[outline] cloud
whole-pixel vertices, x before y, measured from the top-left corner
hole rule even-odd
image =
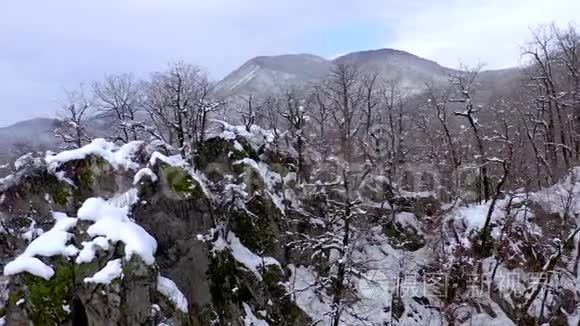
[[[0,126],[34,116],[49,116],[58,108],[55,101],[62,95],[61,88],[74,88],[80,83],[99,79],[106,73],[132,72],[143,74],[162,69],[169,61],[184,60],[205,66],[215,78],[220,78],[253,56],[294,52],[315,52],[323,50],[326,45],[342,41],[335,35],[330,39],[324,39],[325,33],[330,33],[335,27],[380,19],[381,0],[361,2],[326,0],[317,1],[199,0],[105,0],[95,1],[53,0],[46,1],[8,1],[0,3],[0,96],[3,100],[0,107],[4,114],[0,117]],[[11,90],[1,90],[11,84]],[[21,88],[16,91],[12,90],[16,86]]]
[[[523,1],[505,0],[467,1],[453,0],[443,4],[438,1],[424,2],[416,2],[414,8],[401,12],[397,23],[393,24],[392,39],[385,43],[389,46],[407,51],[436,61],[445,66],[457,67],[460,62],[470,65],[485,63],[487,68],[495,69],[517,66],[520,62],[521,49],[530,36],[530,30],[541,24],[555,23],[564,26],[573,21],[580,9],[580,3],[576,0],[560,0],[556,1],[534,0]]]
[[[421,0],[407,1],[287,0],[275,1],[253,0],[104,0],[96,1],[53,0],[49,1],[6,1],[0,4],[0,49],[0,126],[35,116],[51,116],[57,109],[63,88],[70,88],[102,78],[104,74],[130,72],[143,75],[162,69],[169,61],[184,60],[205,66],[214,78],[220,78],[253,56],[289,53],[312,53],[330,57],[336,54],[371,48],[390,47],[406,50],[449,66],[456,66],[459,58],[471,63],[478,59],[489,63],[491,67],[502,67],[516,64],[519,51],[517,42],[527,37],[529,26],[541,21],[567,21],[580,8],[573,0],[547,1],[468,1],[451,0],[437,1]]]

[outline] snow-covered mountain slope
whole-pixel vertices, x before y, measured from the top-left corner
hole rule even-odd
[[[236,95],[242,93],[261,93],[265,91],[271,91],[280,90],[291,85],[303,85],[324,77],[329,71],[331,66],[331,62],[323,58],[314,55],[306,54],[299,54],[295,55],[263,56],[253,58],[228,75],[216,85],[216,92],[226,95]]]
[[[400,82],[402,87],[414,90],[423,89],[425,82],[444,83],[448,81],[449,75],[456,73],[458,71],[441,66],[435,62],[430,60],[424,59],[407,52],[393,49],[380,49],[365,51],[355,52],[336,58],[332,63],[354,65],[364,73],[374,72],[378,73],[380,78],[384,80],[396,80]]]
[[[307,86],[312,83],[319,81],[328,75],[334,65],[341,64],[355,65],[362,73],[378,72],[380,80],[389,81],[396,80],[400,82],[402,86],[412,93],[424,89],[426,81],[442,85],[449,82],[449,76],[459,71],[442,66],[435,62],[404,51],[393,49],[380,49],[349,53],[332,60],[327,60],[318,56],[307,54],[268,56],[262,56],[251,59],[219,82],[216,86],[216,92],[222,95],[238,95],[253,94],[262,95],[275,93],[291,86]],[[482,83],[484,89],[491,89],[498,80],[505,82],[513,80],[513,76],[517,76],[518,69],[506,69],[502,70],[487,70],[482,73]]]
[[[54,144],[54,140],[50,132],[57,124],[57,120],[46,118],[37,118],[33,119],[22,121],[7,127],[0,128],[0,158],[12,148],[14,144],[27,144],[31,146],[46,145]]]

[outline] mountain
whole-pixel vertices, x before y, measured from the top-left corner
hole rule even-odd
[[[0,142],[16,142],[23,141],[42,142],[45,140],[42,136],[54,128],[57,123],[57,120],[48,118],[35,118],[33,119],[25,120],[6,127],[0,128]]]
[[[404,51],[393,49],[379,49],[349,53],[331,60],[327,60],[321,57],[309,54],[269,56],[262,56],[251,59],[216,84],[216,92],[222,96],[250,94],[265,95],[293,86],[304,86],[321,80],[331,71],[333,66],[339,64],[355,65],[362,73],[377,72],[381,80],[398,80],[401,86],[412,93],[418,92],[423,89],[425,82],[432,82],[437,85],[447,85],[450,75],[458,73],[458,70],[442,66],[435,62]],[[509,91],[520,76],[518,68],[482,71],[480,75],[480,88],[487,94]]]
[[[56,143],[54,138],[49,132],[56,127],[58,123],[58,121],[54,119],[44,118],[35,118],[28,120],[22,121],[7,127],[0,128],[0,162],[8,157],[13,155],[15,145],[24,144],[31,150],[52,147]]]
[[[418,89],[423,87],[425,82],[443,83],[448,81],[449,75],[457,72],[456,70],[444,67],[433,61],[422,58],[404,51],[392,49],[379,49],[366,51],[354,52],[337,58],[332,62],[335,64],[346,64],[356,66],[361,72],[366,73],[374,72],[378,73],[379,77],[384,80],[398,80],[403,88]]]
[[[34,118],[16,123],[7,127],[0,128],[0,166],[9,160],[29,152],[34,151],[57,150],[61,144],[59,140],[50,132],[61,125],[61,121],[56,119],[44,118]],[[87,124],[88,133],[95,137],[106,137],[110,129],[111,123],[104,118],[102,114],[100,115],[95,115]]]
[[[267,90],[280,90],[289,86],[302,86],[322,79],[329,73],[334,65],[341,64],[355,65],[362,73],[377,72],[382,80],[399,80],[403,87],[414,89],[422,87],[425,82],[430,81],[438,83],[448,81],[448,75],[457,71],[444,67],[431,60],[424,59],[404,51],[392,49],[380,49],[349,53],[330,61],[323,58],[308,54],[272,56],[267,57],[263,56],[251,59],[218,83],[216,87],[217,92],[225,95],[255,93],[259,94]]]
[[[332,62],[321,57],[309,54],[298,54],[294,55],[262,56],[253,58],[228,75],[216,85],[216,92],[223,95],[228,95],[244,93],[262,93],[264,90],[281,89],[289,85],[302,85],[323,78],[330,70],[332,66]]]

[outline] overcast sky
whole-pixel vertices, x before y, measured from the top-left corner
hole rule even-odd
[[[388,47],[407,51],[451,67],[457,67],[459,60],[469,65],[484,61],[489,69],[501,68],[518,65],[521,46],[528,37],[530,27],[554,21],[561,25],[580,20],[580,1],[576,0],[473,0],[469,1],[449,0],[436,1],[426,0],[387,1],[383,0],[81,0],[19,0],[0,3],[0,127],[28,118],[52,116],[58,108],[58,101],[64,90],[101,78],[108,73],[131,72],[141,76],[160,70],[170,61],[183,60],[204,66],[216,81],[254,56],[290,53],[314,53],[328,58],[354,51]]]

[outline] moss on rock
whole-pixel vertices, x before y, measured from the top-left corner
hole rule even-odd
[[[74,269],[70,263],[61,260],[54,263],[55,274],[49,281],[29,274],[23,274],[20,276],[28,292],[25,298],[25,303],[29,318],[36,325],[62,325],[69,317],[69,312],[65,307],[69,305],[72,299],[75,285]],[[17,295],[16,293],[10,296]]]
[[[167,185],[171,191],[185,199],[199,199],[204,197],[204,194],[202,188],[197,181],[196,182],[193,178],[188,172],[181,168],[167,165],[163,165],[161,169]]]
[[[70,186],[66,185],[63,183],[58,183],[49,187],[49,193],[51,196],[55,204],[62,206],[67,206],[72,198],[72,191],[70,190]]]
[[[214,308],[221,321],[231,319],[233,316],[230,306],[239,306],[243,302],[249,302],[253,296],[249,286],[240,275],[237,263],[232,255],[229,251],[224,250],[215,253],[210,262],[207,274],[210,282],[210,292]]]
[[[234,220],[233,230],[243,244],[251,250],[255,252],[261,252],[270,253],[274,251],[276,242],[276,238],[272,229],[272,224],[279,218],[275,215],[279,212],[269,204],[263,196],[254,196],[246,205],[247,211],[233,211],[233,222]]]

